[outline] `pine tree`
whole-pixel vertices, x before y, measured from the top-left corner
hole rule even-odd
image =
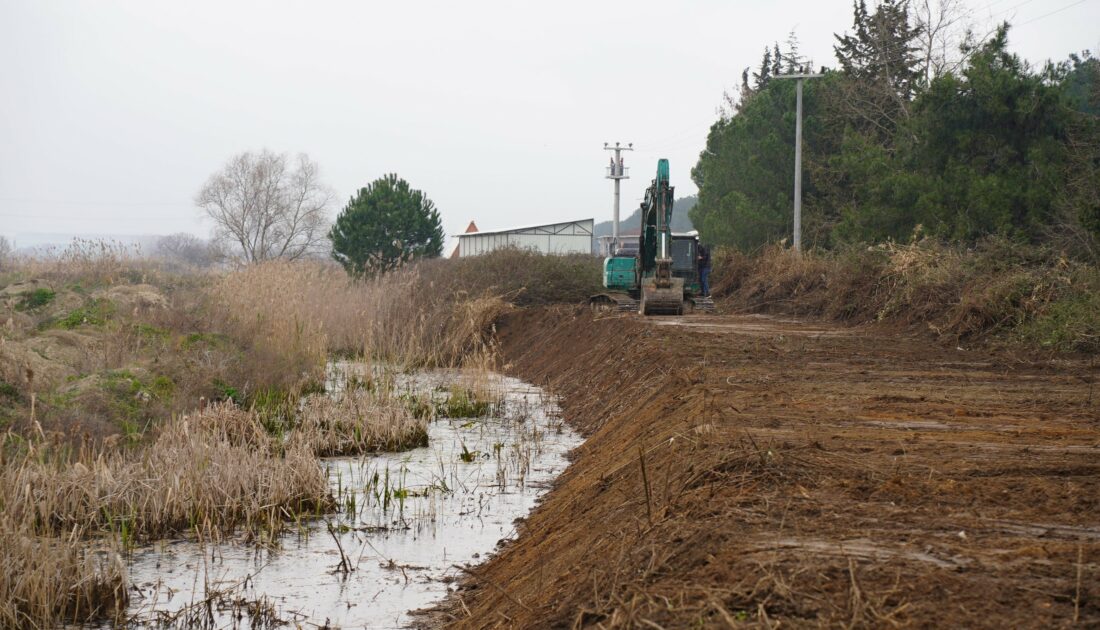
[[[444,237],[439,214],[432,201],[425,196],[422,191],[412,189],[407,181],[391,174],[374,181],[351,198],[336,220],[329,234],[333,247],[332,255],[353,275],[359,276],[388,271],[417,258],[438,257],[442,252]]]
[[[899,98],[909,102],[915,95],[923,76],[916,41],[922,29],[910,23],[907,0],[884,0],[869,14],[864,0],[860,0],[853,5],[853,34],[837,35],[838,45],[833,47],[844,73],[858,80],[892,89]]]
[[[772,57],[770,49],[765,47],[760,68],[758,72],[753,74],[754,85],[754,89],[758,91],[764,88],[769,81],[772,74]]]
[[[804,61],[799,52],[799,43],[795,32],[791,31],[788,36],[787,42],[787,53],[785,59],[785,69],[786,73],[790,74],[802,72]]]

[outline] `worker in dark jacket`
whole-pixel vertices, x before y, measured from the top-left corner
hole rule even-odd
[[[697,260],[698,272],[701,286],[702,294],[708,297],[710,296],[709,279],[709,274],[711,270],[711,265],[709,248],[700,243],[697,251]]]

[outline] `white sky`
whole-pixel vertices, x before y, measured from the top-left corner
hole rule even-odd
[[[832,34],[851,27],[850,0],[806,1],[455,2],[129,1],[0,0],[0,234],[18,238],[33,233],[129,234],[208,233],[191,199],[207,177],[235,153],[251,149],[309,153],[337,193],[334,215],[355,190],[387,172],[396,172],[437,202],[448,236],[461,231],[472,218],[484,229],[573,218],[611,218],[611,183],[603,178],[604,142],[633,142],[638,151],[626,155],[634,177],[623,184],[623,216],[635,207],[659,157],[669,157],[678,196],[696,192],[688,177],[726,89],[733,89],[744,67],[758,64],[763,47],[796,30],[804,53],[818,64],[833,65]],[[1011,49],[1034,62],[1100,47],[1100,0],[967,0],[980,24],[1011,19]]]

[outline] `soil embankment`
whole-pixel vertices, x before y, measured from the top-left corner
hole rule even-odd
[[[595,318],[583,310],[521,310],[500,322],[498,339],[508,372],[560,394],[565,418],[588,437],[551,493],[519,528],[520,536],[470,575],[448,609],[456,627],[639,627],[818,626],[1050,627],[1100,624],[1100,395],[1092,390],[1099,370],[1087,361],[1033,362],[941,347],[922,339],[749,316],[642,319],[630,315]]]

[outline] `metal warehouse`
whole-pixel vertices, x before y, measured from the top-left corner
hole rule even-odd
[[[459,235],[458,255],[463,257],[478,255],[502,248],[511,247],[530,249],[549,254],[571,254],[576,253],[591,254],[593,250],[593,239],[594,219],[580,220],[492,231],[471,232]]]

